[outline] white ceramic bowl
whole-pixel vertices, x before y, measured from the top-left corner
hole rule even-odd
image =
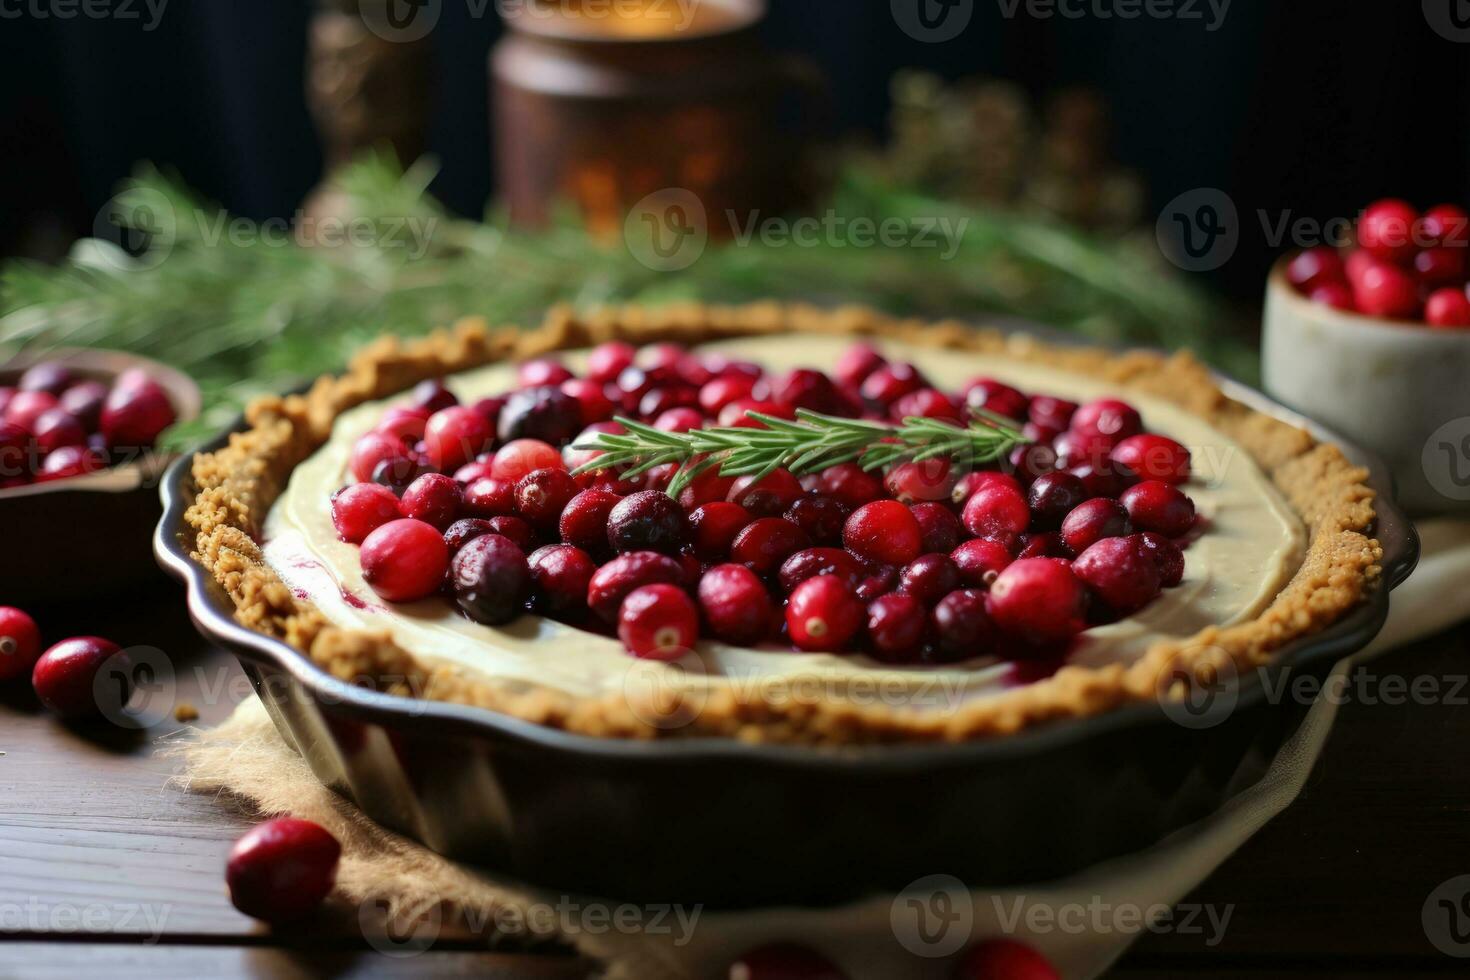
[[[1400,501],[1414,514],[1470,513],[1470,329],[1446,330],[1340,311],[1307,300],[1287,282],[1283,259],[1268,279],[1263,338],[1263,377],[1265,390],[1272,396],[1380,455],[1389,463],[1398,485]]]

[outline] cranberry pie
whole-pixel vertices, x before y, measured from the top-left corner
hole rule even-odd
[[[258,401],[227,448],[195,459],[195,554],[234,599],[241,623],[283,639],[339,678],[367,680],[396,693],[476,705],[597,737],[725,735],[751,740],[821,742],[973,739],[1182,692],[1189,678],[1263,665],[1284,645],[1343,616],[1377,586],[1379,556],[1366,474],[1304,432],[1229,400],[1192,358],[1062,347],[959,325],[898,322],[867,311],[763,305],[736,309],[624,309],[584,318],[557,311],[539,331],[490,330],[472,321],[419,341],[382,340],[364,350],[341,378],[322,378],[306,395]]]

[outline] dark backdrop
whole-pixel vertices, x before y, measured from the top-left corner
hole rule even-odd
[[[823,64],[835,82],[840,126],[880,133],[886,116],[888,78],[897,67],[924,66],[950,77],[981,73],[1013,79],[1040,95],[1058,86],[1085,82],[1104,91],[1115,108],[1117,158],[1145,174],[1156,208],[1190,187],[1218,186],[1235,198],[1244,218],[1240,257],[1211,276],[1227,293],[1254,295],[1273,249],[1260,229],[1257,210],[1323,218],[1352,212],[1373,197],[1394,192],[1422,203],[1470,198],[1465,114],[1470,46],[1441,37],[1418,0],[1234,0],[1220,29],[1210,33],[1199,20],[1033,17],[1004,15],[1010,0],[976,0],[973,22],[957,40],[938,44],[915,42],[897,27],[888,0],[773,0],[768,32],[782,46],[807,52]],[[174,166],[193,186],[239,213],[258,218],[288,214],[319,177],[321,162],[302,97],[307,0],[170,0],[151,32],[142,0],[109,0],[137,11],[137,19],[59,17],[68,0],[0,0],[0,252],[39,251],[86,231],[116,182],[142,158]],[[446,0],[435,38],[438,74],[431,147],[444,166],[435,191],[456,210],[477,215],[492,192],[484,58],[500,27],[492,15],[476,20],[465,3]]]

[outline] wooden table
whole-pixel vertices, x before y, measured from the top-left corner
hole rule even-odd
[[[189,794],[167,784],[173,764],[157,755],[157,739],[181,727],[171,720],[135,735],[65,727],[40,710],[23,684],[0,697],[0,977],[74,977],[91,973],[158,977],[447,976],[583,978],[590,966],[567,953],[493,953],[474,943],[443,944],[420,956],[394,959],[375,953],[363,940],[354,919],[328,917],[303,935],[272,933],[233,909],[224,892],[222,869],[225,853],[252,820],[225,802]],[[1470,961],[1450,959],[1433,949],[1421,926],[1421,906],[1438,883],[1470,871],[1470,768],[1463,759],[1470,738],[1470,686],[1448,704],[1349,703],[1342,711],[1327,750],[1301,799],[1227,862],[1186,901],[1234,909],[1223,940],[1212,949],[1199,934],[1146,935],[1111,975],[1132,980],[1179,977],[1385,977],[1465,975]],[[202,642],[187,620],[177,588],[162,582],[135,599],[108,605],[34,610],[48,638],[85,632],[162,649],[176,664],[179,698],[198,706],[204,726],[226,717],[245,685],[234,659]],[[1469,625],[1395,653],[1372,667],[1376,676],[1452,678],[1465,673]]]

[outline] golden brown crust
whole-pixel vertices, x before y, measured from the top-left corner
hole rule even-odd
[[[340,680],[372,678],[394,693],[485,707],[541,724],[601,737],[724,735],[749,741],[827,743],[970,739],[1011,733],[1048,720],[1091,716],[1133,701],[1181,697],[1190,683],[1257,667],[1292,640],[1318,631],[1354,608],[1378,584],[1381,549],[1368,535],[1375,515],[1366,472],[1352,465],[1335,446],[1316,443],[1307,433],[1228,399],[1193,357],[1054,346],[953,321],[937,323],[893,319],[863,308],[827,309],[766,303],[730,308],[685,305],[610,309],[580,317],[567,310],[555,310],[539,330],[491,329],[472,319],[417,340],[382,339],[362,349],[340,378],[323,377],[305,395],[259,399],[247,411],[248,428],[217,453],[197,455],[193,470],[197,495],[185,518],[196,534],[194,555],[232,597],[241,624],[284,640]],[[1227,628],[1208,628],[1190,639],[1158,642],[1134,664],[1093,668],[1067,666],[1048,679],[951,709],[914,711],[841,700],[777,700],[728,685],[671,702],[624,695],[584,700],[523,683],[491,682],[422,663],[383,634],[344,630],[330,624],[311,603],[294,595],[264,561],[258,543],[261,524],[292,470],[329,438],[334,419],[345,409],[398,392],[419,381],[492,363],[621,338],[637,343],[669,339],[685,342],[793,331],[881,336],[920,344],[1008,355],[1131,385],[1181,405],[1238,441],[1270,477],[1310,530],[1305,562],[1273,603],[1256,620]]]

